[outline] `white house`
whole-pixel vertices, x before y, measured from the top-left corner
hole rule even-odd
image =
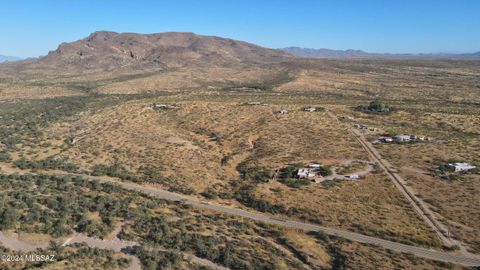
[[[165,108],[169,106],[166,104],[153,104],[153,106],[151,107],[159,109],[161,108]]]
[[[411,140],[411,136],[410,135],[406,135],[400,134],[401,135],[396,135],[394,138],[396,142],[409,142]]]
[[[472,164],[466,163],[449,163],[448,165],[453,167],[455,168],[455,172],[459,172],[468,171],[477,167],[470,165]]]
[[[360,176],[357,174],[353,174],[345,176],[346,178],[354,180],[360,179]]]
[[[288,110],[286,109],[282,109],[276,113],[281,114],[287,114],[288,112]]]
[[[307,107],[309,108],[305,108],[305,111],[311,112],[315,112],[316,110],[316,108],[312,107]]]
[[[393,142],[393,138],[389,136],[380,136],[378,139],[379,141],[384,142]]]
[[[314,169],[310,168],[300,168],[297,173],[297,176],[300,178],[313,178],[317,176],[317,175]]]
[[[421,136],[415,136],[415,139],[422,141],[425,141],[429,139],[425,136],[419,135]]]
[[[171,105],[165,104],[158,104],[154,103],[152,106],[153,109],[171,109],[176,107]]]

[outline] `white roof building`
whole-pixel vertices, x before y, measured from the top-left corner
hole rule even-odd
[[[475,168],[477,167],[470,165],[472,164],[466,163],[460,163],[456,162],[458,163],[450,163],[447,165],[454,167],[456,172],[468,171]]]
[[[153,109],[170,109],[175,108],[175,106],[167,104],[159,103],[161,104],[154,103],[152,106]]]
[[[300,178],[313,178],[317,176],[317,175],[314,170],[313,170],[309,168],[300,168],[297,173],[297,176]]]
[[[421,136],[415,136],[415,140],[416,139],[423,141],[427,140],[427,137],[425,136],[419,135]]]
[[[316,110],[316,108],[312,107],[307,107],[309,108],[305,108],[305,111],[311,112],[315,112]]]
[[[311,168],[319,168],[322,166],[320,164],[312,163],[313,164],[309,164],[308,167]]]
[[[395,141],[400,142],[407,142],[411,140],[411,136],[410,135],[406,135],[400,134],[402,135],[397,135],[394,137]]]
[[[388,136],[381,136],[377,139],[380,141],[387,142],[393,142],[393,138]]]

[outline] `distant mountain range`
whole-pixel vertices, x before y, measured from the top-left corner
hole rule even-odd
[[[293,57],[281,50],[264,48],[250,43],[219,37],[197,35],[193,33],[170,32],[153,34],[120,33],[105,31],[97,31],[87,37],[70,43],[63,43],[55,50],[50,52],[45,56],[31,61],[32,64],[39,64],[59,68],[104,69],[153,67],[170,68],[175,68],[187,66],[228,66],[233,64],[246,63],[253,64],[258,63],[262,64],[276,62]]]
[[[0,63],[8,61],[17,61],[22,59],[18,57],[10,56],[0,55]]]
[[[361,58],[395,59],[480,59],[480,51],[475,53],[467,54],[456,54],[442,53],[420,54],[402,54],[380,53],[370,53],[360,50],[345,50],[319,49],[306,48],[294,47],[288,47],[281,49],[284,51],[292,55],[300,57],[319,58],[344,59]]]
[[[299,57],[342,59],[366,58],[391,59],[408,59],[412,58],[425,59],[480,59],[480,52],[472,54],[387,54],[369,53],[359,50],[347,50],[313,49],[294,47],[290,47],[282,49],[272,49],[237,40],[213,36],[206,36],[185,32],[169,32],[152,34],[120,33],[105,31],[97,31],[82,39],[72,42],[60,44],[57,49],[51,51],[45,56],[37,58],[26,59],[14,64],[25,69],[52,69],[64,72],[79,71],[127,69],[133,70],[154,68],[155,69],[170,70],[187,67],[206,68],[214,68],[219,67],[243,69],[246,65],[250,67],[255,66],[263,68],[273,64],[286,64],[298,63]],[[0,56],[0,62],[22,60],[18,57]]]

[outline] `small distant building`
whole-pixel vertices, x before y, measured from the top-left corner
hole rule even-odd
[[[317,169],[321,167],[321,165],[320,164],[312,163],[313,164],[309,164],[308,167],[311,168],[316,168]]]
[[[393,138],[389,136],[380,136],[378,139],[378,141],[387,143],[392,142],[393,142]]]
[[[262,104],[259,102],[248,102],[247,105],[255,106],[260,105]]]
[[[313,178],[317,176],[317,175],[316,171],[312,168],[300,168],[297,173],[297,177],[300,178]]]
[[[164,104],[162,103],[158,104],[154,103],[152,106],[153,109],[172,109],[176,107],[168,104]]]
[[[347,175],[345,176],[347,179],[356,180],[360,179],[360,176],[357,174],[350,174],[352,175]]]
[[[424,136],[415,136],[416,141],[417,140],[424,141],[428,140],[428,137]]]
[[[316,108],[314,107],[308,107],[304,109],[305,111],[310,112],[315,112],[316,110]]]
[[[282,109],[278,111],[277,110],[277,114],[287,114],[288,112],[288,110],[286,109]]]
[[[324,179],[320,172],[321,164],[311,163],[302,168],[299,168],[296,175],[298,179],[308,179],[316,183],[321,183]]]
[[[354,124],[354,128],[359,129],[368,129],[368,125],[358,124]]]
[[[455,172],[462,172],[471,170],[475,168],[477,168],[476,167],[468,163],[460,163],[456,162],[458,163],[449,163],[448,165],[455,168]]]
[[[395,141],[398,142],[407,142],[411,141],[411,137],[410,135],[406,135],[400,134],[401,135],[396,135],[394,138]]]

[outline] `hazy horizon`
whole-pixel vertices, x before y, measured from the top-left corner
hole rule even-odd
[[[227,3],[220,1],[208,1],[200,3],[192,1],[185,1],[181,3],[145,1],[140,5],[126,1],[88,1],[76,2],[50,1],[46,4],[28,0],[26,1],[4,3],[0,15],[2,43],[0,43],[0,54],[25,58],[41,56],[56,48],[61,42],[70,42],[83,38],[96,31],[103,30],[119,32],[152,33],[173,31],[178,32],[192,32],[203,35],[212,35],[240,40],[271,48],[297,47],[318,49],[323,48],[338,50],[354,49],[372,53],[471,53],[480,51],[480,20],[476,13],[480,8],[480,3],[476,1],[405,1],[385,4],[380,1],[338,1],[334,3],[323,1],[302,1],[294,3],[286,1],[243,1],[239,3]]]

